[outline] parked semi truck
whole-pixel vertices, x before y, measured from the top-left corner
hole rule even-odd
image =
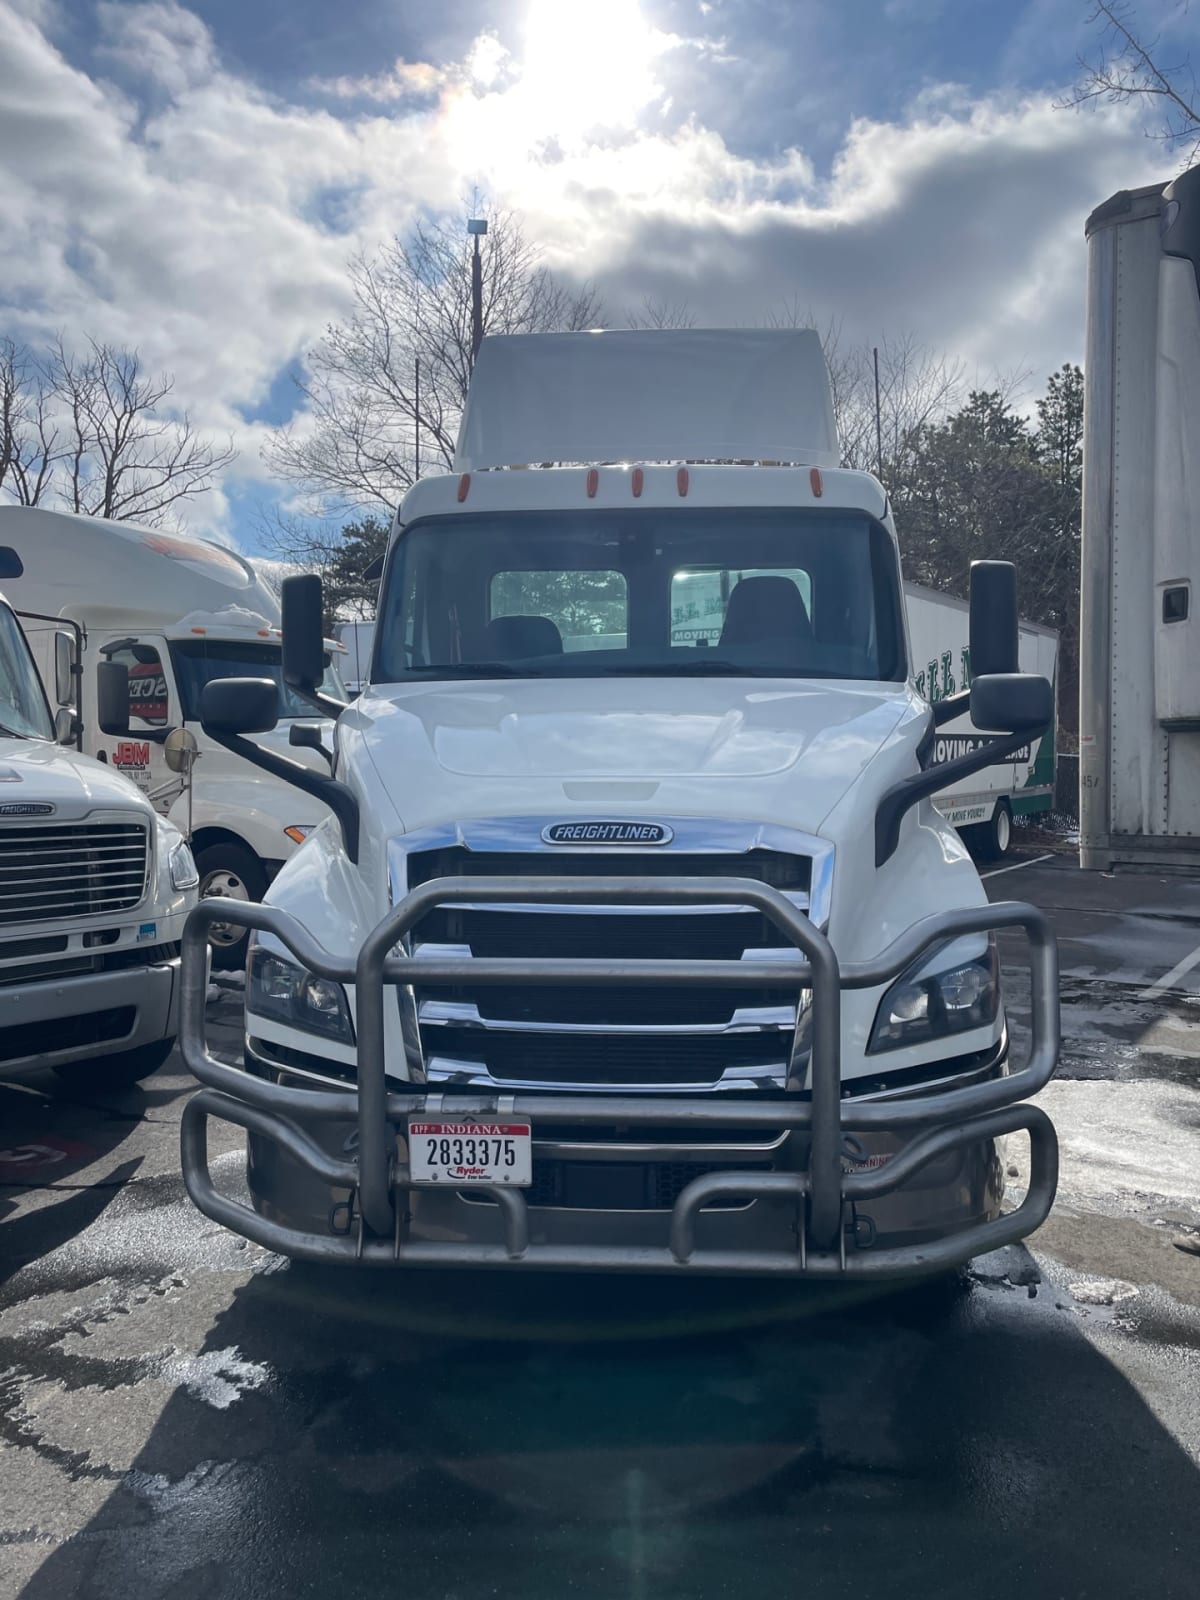
[[[1085,385],[1080,704],[1080,855],[1082,867],[1108,870],[1119,864],[1171,870],[1200,867],[1200,171],[1198,166],[1167,184],[1120,192],[1096,210],[1087,222],[1089,261]]]
[[[1051,685],[1018,669],[1014,570],[985,562],[972,573],[972,686],[931,704],[915,687],[895,530],[884,489],[870,475],[840,469],[827,372],[815,334],[687,330],[485,339],[462,425],[456,473],[415,484],[398,511],[382,576],[369,685],[337,722],[325,792],[332,815],[272,882],[265,904],[232,911],[254,934],[249,965],[244,1069],[220,1063],[205,1049],[201,951],[214,906],[200,906],[186,934],[184,1052],[203,1086],[185,1110],[181,1153],[188,1192],[204,1213],[275,1250],[305,1258],[512,1268],[888,1276],[934,1272],[1036,1228],[1054,1197],[1057,1146],[1049,1119],[1026,1099],[1050,1077],[1057,1055],[1056,949],[1042,914],[1022,904],[989,905],[969,853],[932,798],[1038,737],[1051,719]],[[278,687],[271,679],[208,684],[200,707],[209,736],[243,753],[278,717]],[[300,577],[284,586],[284,677],[320,707],[320,580]],[[994,933],[1023,928],[1031,946],[1033,1047],[1025,1063],[1011,1063]],[[216,1189],[206,1162],[211,1117],[246,1128],[250,1208]],[[727,592],[715,638],[674,638],[673,611],[699,572]],[[1031,1141],[1031,1184],[1005,1213],[1003,1138],[1021,1130]],[[982,744],[937,764],[938,730],[969,710]]]
[[[275,590],[245,558],[217,544],[122,522],[21,507],[0,507],[0,551],[6,551],[5,580],[13,604],[29,616],[23,624],[44,678],[52,671],[54,640],[64,618],[80,624],[84,644],[79,703],[83,749],[137,784],[162,814],[188,833],[200,873],[203,895],[257,901],[278,869],[327,812],[321,802],[229,752],[203,735],[198,704],[206,682],[241,675],[271,675],[281,687],[280,726],[266,741],[283,750],[313,715],[312,708],[284,689],[280,673],[279,606]],[[99,714],[98,669],[107,661],[127,668],[128,707],[106,725]],[[225,969],[245,965],[245,931],[231,924],[212,924],[213,965]],[[165,743],[171,731],[182,726],[196,739],[197,755],[188,777],[167,766]],[[325,685],[334,698],[346,699],[333,660],[341,648],[328,643]],[[320,767],[320,756],[302,747],[297,758]]]
[[[8,1078],[49,1066],[73,1085],[117,1088],[145,1078],[163,1063],[174,1045],[179,991],[180,942],[187,912],[196,904],[198,875],[185,839],[171,821],[159,816],[130,780],[74,749],[74,635],[60,629],[54,654],[57,727],[25,637],[9,603],[0,597],[0,1074]]]

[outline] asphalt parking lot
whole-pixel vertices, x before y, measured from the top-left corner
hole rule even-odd
[[[961,1283],[888,1294],[744,1284],[375,1274],[298,1269],[227,1235],[190,1209],[178,1178],[177,1121],[190,1084],[175,1060],[137,1092],[93,1097],[60,1094],[49,1078],[0,1089],[0,1595],[92,1599],[220,1596],[605,1597],[879,1596],[1188,1597],[1200,1591],[1200,882],[1177,878],[1080,875],[1068,854],[989,876],[993,898],[1030,898],[1051,914],[1061,939],[1064,1016],[1063,1066],[1043,1097],[1059,1128],[1063,1157],[1059,1205],[1030,1248],[979,1261]],[[1016,1040],[1024,991],[1018,941],[1002,948]],[[236,1045],[237,996],[211,1008],[217,1043]],[[231,1136],[217,1160],[232,1182],[240,1159]]]

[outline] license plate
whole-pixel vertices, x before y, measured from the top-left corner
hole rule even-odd
[[[531,1126],[527,1123],[494,1123],[411,1119],[409,1125],[409,1159],[411,1180],[416,1184],[439,1184],[453,1188],[473,1184],[504,1184],[515,1187],[528,1187],[532,1181],[532,1149]]]

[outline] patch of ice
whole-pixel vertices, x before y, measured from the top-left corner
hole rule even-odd
[[[1068,1283],[1069,1292],[1077,1304],[1096,1306],[1110,1306],[1138,1295],[1138,1290],[1136,1286],[1123,1280],[1112,1278],[1093,1278]]]
[[[191,1357],[175,1357],[165,1362],[161,1370],[164,1379],[184,1389],[194,1397],[220,1410],[227,1410],[246,1392],[264,1387],[270,1379],[270,1370],[263,1364],[244,1360],[234,1346],[222,1350],[207,1351]]]

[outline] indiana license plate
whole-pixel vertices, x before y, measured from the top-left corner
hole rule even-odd
[[[532,1149],[531,1126],[527,1123],[494,1123],[411,1119],[409,1125],[409,1164],[412,1183],[456,1187],[474,1184],[503,1184],[515,1187],[528,1187],[532,1181]]]

